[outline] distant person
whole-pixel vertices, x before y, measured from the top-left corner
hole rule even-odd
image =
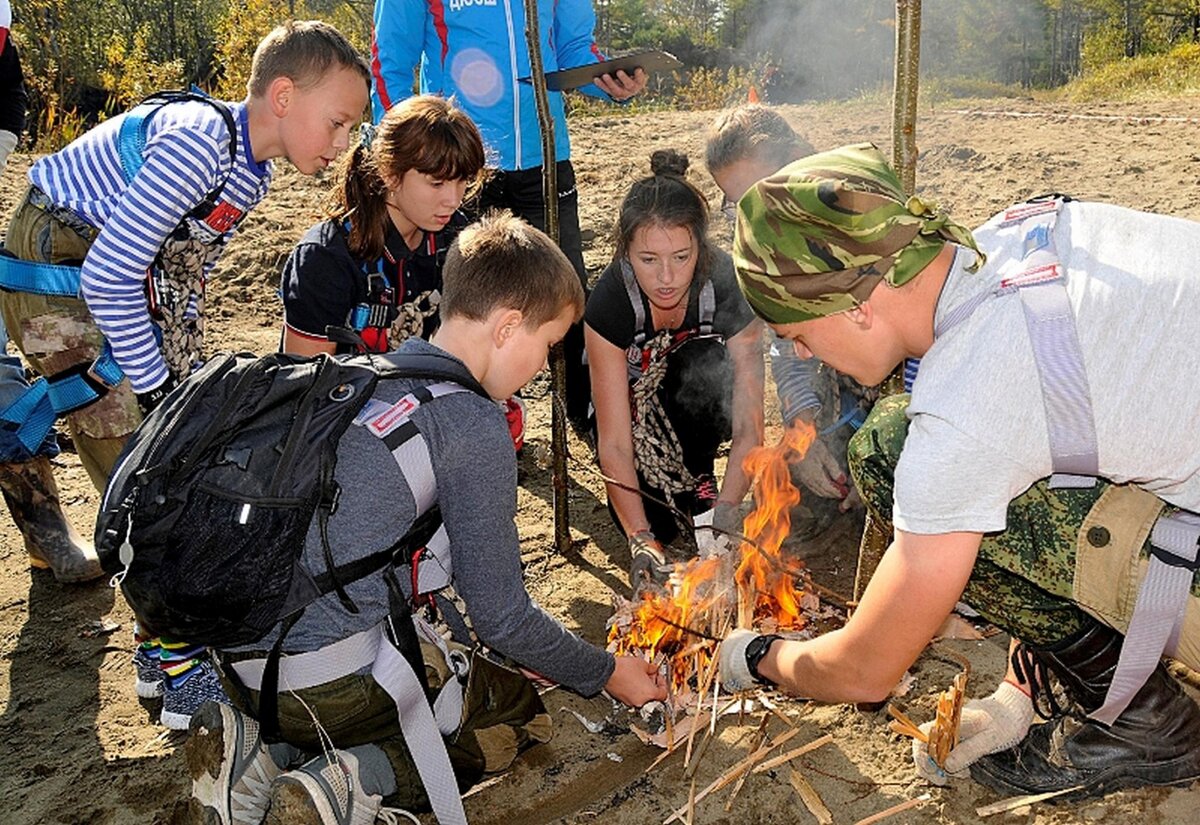
[[[817,434],[802,459],[791,467],[793,479],[801,491],[801,500],[792,517],[792,533],[802,538],[816,535],[830,525],[839,512],[861,508],[849,479],[845,450],[851,435],[859,428],[878,396],[878,388],[866,387],[813,358],[800,358],[791,344],[772,333],[770,347],[771,363],[784,427],[793,427],[799,422],[815,427]],[[736,202],[753,184],[793,161],[812,153],[814,148],[776,111],[764,105],[746,104],[721,114],[711,127],[706,141],[706,166],[725,197],[721,209],[733,223]]]
[[[9,332],[32,366],[62,393],[80,393],[79,405],[62,409],[82,464],[101,492],[131,431],[203,359],[204,281],[244,216],[264,198],[272,175],[271,158],[286,157],[305,175],[327,168],[348,144],[350,131],[368,103],[369,66],[337,30],[321,21],[288,22],[267,34],[254,53],[245,101],[228,103],[198,95],[144,105],[102,123],[60,151],[36,161],[29,172],[30,187],[10,220],[6,249],[25,262],[63,265],[53,269],[0,263],[0,305]],[[135,657],[139,696],[164,696],[161,720],[169,728],[185,729],[191,714],[204,700],[222,694],[205,651],[182,640],[143,640]],[[33,284],[9,279],[32,271]]]
[[[542,182],[543,155],[533,89],[528,81],[530,63],[525,34],[525,4],[518,2],[463,3],[459,6],[415,0],[375,0],[373,49],[373,103],[376,122],[394,105],[412,94],[414,67],[419,64],[420,92],[454,97],[480,129],[485,143],[496,154],[488,160],[500,170],[489,178],[475,206],[480,214],[491,208],[508,209],[544,231],[545,209]],[[596,19],[590,0],[538,0],[540,50],[545,73],[590,64],[605,59],[592,38]],[[554,126],[559,212],[559,245],[569,257],[586,291],[587,277],[583,259],[575,172],[570,161],[570,146],[562,93],[549,91],[549,103]],[[586,426],[589,405],[588,374],[583,362],[583,329],[576,325],[564,339],[567,416],[577,430]],[[579,90],[593,97],[623,101],[642,91],[646,83],[646,73],[639,69],[632,77],[620,70],[614,77],[606,74]]]
[[[1200,254],[1200,223],[1055,196],[1015,205],[971,232],[929,201],[904,195],[898,177],[877,147],[862,143],[803,158],[754,185],[739,202],[734,254],[740,286],[754,310],[782,336],[866,384],[877,383],[907,357],[923,357],[912,393],[880,401],[849,446],[854,481],[872,517],[895,527],[895,536],[846,626],[807,642],[737,631],[721,646],[721,681],[734,691],[763,683],[824,702],[879,701],[914,662],[960,598],[1021,642],[996,693],[965,705],[963,738],[951,751],[945,768],[1009,795],[1065,792],[1080,799],[1131,786],[1188,784],[1200,777],[1200,710],[1159,660],[1165,653],[1200,668],[1200,449],[1200,382],[1179,379],[1200,370],[1200,284],[1192,265]],[[947,776],[926,757],[917,762],[921,773],[943,783]],[[1030,727],[1034,703],[1053,721]],[[1067,702],[1057,702],[1053,674]]]
[[[100,576],[102,572],[91,543],[79,536],[64,514],[49,459],[60,452],[53,430],[44,436],[22,436],[19,417],[8,408],[26,393],[29,387],[20,359],[7,353],[8,333],[0,316],[0,478],[0,487],[10,514],[20,531],[32,566],[50,569],[57,580],[66,583],[89,581]],[[0,175],[25,128],[27,99],[17,48],[11,36],[11,8],[8,0],[0,0]]]
[[[337,167],[329,218],[308,231],[284,264],[281,287],[285,308],[282,350],[307,355],[363,350],[381,352],[396,348],[411,336],[428,339],[437,328],[442,290],[442,266],[451,243],[468,221],[459,209],[464,199],[481,184],[485,150],[477,127],[453,102],[430,95],[410,97],[390,109],[375,128],[364,126],[364,138]],[[330,330],[352,334],[330,339]],[[361,344],[350,343],[354,335],[361,339]]]
[[[329,523],[330,563],[342,569],[407,535],[415,521],[437,507],[448,543],[430,542],[420,566],[394,577],[382,571],[346,586],[358,610],[351,612],[334,592],[313,603],[288,632],[279,670],[278,720],[281,742],[267,746],[260,737],[264,665],[277,631],[259,643],[217,654],[239,704],[239,710],[213,703],[199,710],[184,753],[194,781],[192,807],[198,822],[372,824],[383,806],[426,807],[435,794],[419,777],[412,752],[442,743],[405,741],[398,706],[427,700],[419,685],[398,689],[378,663],[397,651],[385,632],[393,621],[389,580],[398,581],[402,599],[436,600],[436,613],[421,609],[422,649],[432,689],[457,677],[448,668],[447,655],[457,656],[465,689],[462,715],[445,735],[456,777],[439,776],[455,790],[468,788],[486,771],[506,770],[521,749],[549,738],[551,721],[526,675],[497,663],[502,657],[589,697],[602,691],[633,707],[666,695],[657,667],[637,657],[615,656],[577,637],[533,603],[523,581],[516,524],[516,464],[503,417],[492,402],[470,391],[428,393],[428,379],[380,381],[365,410],[375,410],[340,438],[336,469],[343,507]],[[509,215],[490,215],[460,233],[446,257],[440,326],[430,341],[409,337],[398,353],[451,358],[495,400],[509,397],[542,368],[550,348],[583,313],[584,295],[568,259],[545,235]],[[313,530],[302,554],[308,570],[328,569],[321,540]]]
[[[689,160],[674,151],[657,151],[651,158],[652,175],[634,183],[619,209],[615,256],[600,278],[587,304],[585,332],[595,407],[598,457],[604,473],[615,480],[607,485],[610,512],[628,539],[631,556],[630,583],[635,590],[665,582],[672,565],[666,548],[674,543],[674,556],[691,556],[698,550],[691,530],[698,515],[722,531],[740,533],[739,507],[750,485],[742,461],[763,437],[763,387],[762,328],[738,292],[729,256],[708,240],[708,206],[703,196],[685,177]],[[732,438],[725,475],[718,490],[713,464],[720,445]]]

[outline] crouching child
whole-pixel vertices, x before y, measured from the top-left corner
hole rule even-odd
[[[432,512],[440,513],[440,527],[413,553],[411,565],[389,566],[313,601],[293,624],[285,622],[256,643],[217,651],[226,689],[238,707],[207,704],[194,716],[185,755],[194,786],[190,810],[198,822],[372,823],[382,806],[432,807],[441,822],[464,821],[458,793],[488,772],[506,768],[521,749],[549,737],[550,720],[521,666],[589,697],[603,690],[634,707],[666,694],[652,666],[638,659],[613,656],[574,635],[535,605],[524,587],[516,526],[516,461],[504,415],[492,400],[510,397],[544,366],[549,349],[583,313],[584,294],[568,259],[544,234],[504,213],[463,230],[445,260],[441,326],[430,342],[409,338],[396,354],[369,356],[375,364],[413,356],[436,356],[464,374],[460,382],[410,378],[381,381],[338,443],[334,478],[341,494],[326,523],[327,545],[313,521],[300,560],[312,571],[346,567],[396,543]],[[427,691],[396,689],[392,671],[400,645],[387,639],[418,636]],[[277,677],[270,677],[270,657],[282,631]],[[404,609],[397,615],[397,603],[411,605],[413,632]],[[436,723],[450,756],[438,752]]]

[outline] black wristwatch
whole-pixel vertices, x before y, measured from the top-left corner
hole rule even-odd
[[[757,636],[749,642],[745,650],[745,658],[748,669],[752,677],[760,684],[774,687],[777,683],[759,674],[758,666],[769,650],[772,643],[783,638],[777,634]]]

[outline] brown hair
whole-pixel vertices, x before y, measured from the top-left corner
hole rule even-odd
[[[254,52],[246,91],[253,97],[263,97],[275,78],[288,77],[301,89],[317,84],[334,68],[349,68],[357,71],[369,88],[371,81],[371,73],[368,63],[336,28],[320,20],[289,21],[276,27],[261,40]]]
[[[708,205],[704,195],[684,177],[690,163],[687,156],[673,149],[655,151],[651,156],[651,176],[634,182],[621,205],[616,230],[614,261],[626,258],[635,233],[646,226],[686,227],[698,244],[699,251],[695,277],[702,278],[706,276],[712,252],[707,238],[709,218]]]
[[[775,110],[759,104],[746,104],[722,113],[709,130],[706,147],[706,165],[710,173],[725,168],[738,161],[753,157],[773,164],[776,169],[813,152],[814,148],[808,141],[796,133],[784,118]]]
[[[360,141],[338,164],[331,193],[330,218],[350,222],[349,249],[359,260],[375,260],[384,254],[388,189],[385,177],[400,178],[411,169],[440,180],[468,180],[468,196],[481,182],[485,159],[483,143],[478,129],[471,119],[450,101],[431,95],[410,97],[388,110],[367,141]]]
[[[583,316],[585,297],[578,275],[565,254],[545,234],[506,211],[489,211],[480,221],[465,228],[457,237],[449,250],[443,270],[443,293],[440,309],[443,319],[458,316],[481,322],[498,308],[515,309],[522,313],[526,327],[535,328],[555,320],[566,310],[571,310],[573,323]]]

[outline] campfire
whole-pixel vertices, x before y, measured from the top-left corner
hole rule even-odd
[[[639,602],[619,608],[610,625],[609,650],[619,654],[638,655],[661,663],[667,676],[675,708],[685,705],[693,690],[703,697],[713,679],[718,643],[734,626],[769,632],[801,632],[819,608],[819,600],[801,562],[787,560],[780,550],[790,531],[790,511],[801,498],[791,479],[788,463],[803,457],[816,434],[811,427],[790,427],[777,446],[755,448],[744,461],[747,474],[753,480],[754,510],[743,520],[743,537],[727,537],[734,549],[719,556],[695,559],[677,566],[666,592],[646,593]]]

